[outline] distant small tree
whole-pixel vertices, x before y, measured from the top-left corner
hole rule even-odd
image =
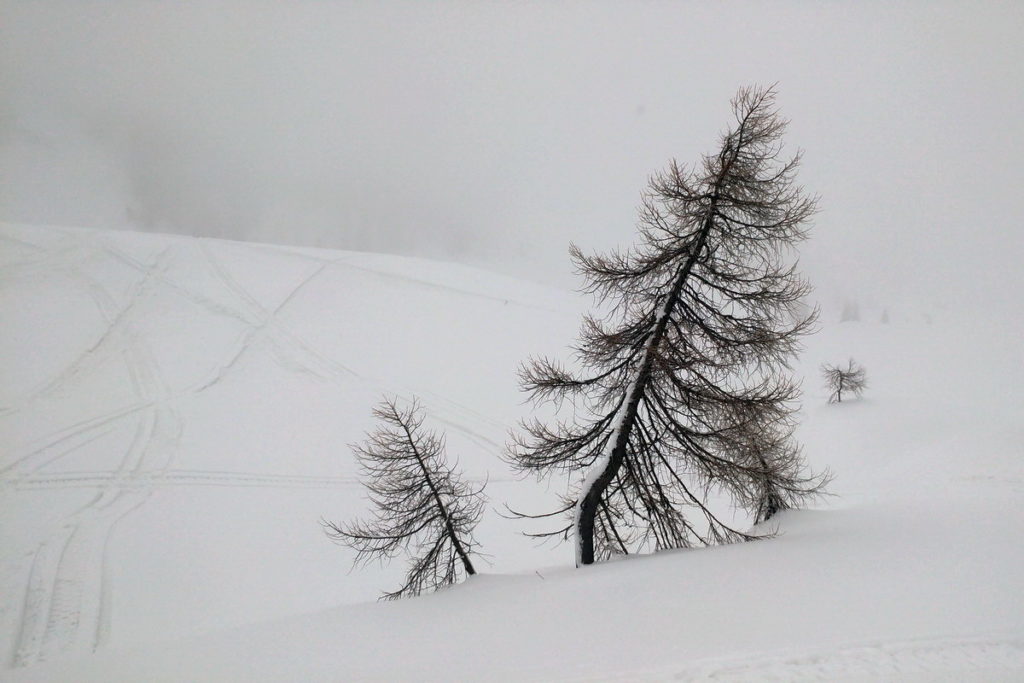
[[[340,526],[330,522],[324,522],[329,537],[357,550],[356,563],[365,563],[372,559],[391,559],[402,550],[410,555],[409,570],[404,584],[396,591],[383,593],[382,599],[397,599],[456,583],[465,575],[476,574],[470,556],[477,544],[472,534],[484,507],[483,485],[475,489],[464,483],[444,458],[444,437],[423,428],[423,411],[415,400],[406,408],[399,407],[394,399],[386,398],[372,412],[384,424],[368,435],[364,445],[353,445],[375,511],[373,520]]]
[[[859,397],[867,385],[865,369],[850,358],[846,367],[823,364],[820,369],[830,394],[828,403],[838,403],[842,401],[843,392],[851,393]]]

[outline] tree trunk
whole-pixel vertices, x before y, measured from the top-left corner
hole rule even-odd
[[[619,410],[612,437],[613,445],[599,473],[592,471],[585,480],[580,500],[577,505],[575,524],[577,539],[577,566],[593,564],[594,560],[594,528],[597,509],[604,492],[617,473],[625,456],[629,438],[635,423],[640,401],[645,392],[653,361],[653,355],[662,339],[672,310],[693,267],[700,255],[714,222],[723,183],[744,144],[745,118],[738,129],[736,141],[722,150],[720,157],[722,167],[714,183],[708,209],[700,232],[685,264],[681,269],[654,328],[648,338],[636,375]],[[595,467],[601,467],[600,463],[595,463]]]
[[[593,564],[594,560],[594,527],[598,506],[604,492],[617,473],[625,457],[629,438],[636,420],[637,412],[649,378],[654,354],[665,332],[670,314],[695,263],[705,243],[712,224],[718,198],[716,193],[712,200],[705,223],[685,264],[681,269],[659,317],[646,343],[634,381],[630,384],[623,404],[617,412],[613,434],[611,451],[599,473],[591,472],[585,481],[581,499],[577,506],[575,528],[577,539],[577,566]]]
[[[437,489],[430,476],[429,470],[417,448],[407,425],[401,423],[409,444],[416,458],[428,486],[444,520],[447,534],[463,564],[468,575],[475,575],[475,570],[453,527],[449,513],[443,502]]]

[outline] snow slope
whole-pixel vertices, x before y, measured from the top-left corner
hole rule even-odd
[[[365,509],[348,446],[371,427],[370,409],[382,392],[420,396],[471,480],[487,479],[493,505],[542,510],[561,488],[516,480],[498,458],[508,429],[529,410],[516,390],[515,365],[531,353],[564,353],[586,303],[574,295],[460,266],[397,257],[126,233],[0,225],[0,629],[5,677],[15,680],[468,680],[805,679],[1010,680],[1024,678],[1024,531],[1020,361],[1021,317],[910,310],[893,322],[838,323],[829,310],[796,370],[807,377],[802,437],[810,463],[835,472],[834,494],[817,509],[786,513],[776,521],[780,537],[758,543],[638,557],[575,571],[570,546],[537,546],[517,534],[522,526],[491,511],[478,532],[491,563],[480,577],[435,595],[386,605],[371,601],[400,578],[401,564],[350,571],[351,553],[324,538],[319,519],[345,520]],[[815,368],[852,356],[867,367],[871,385],[864,400],[828,407]]]

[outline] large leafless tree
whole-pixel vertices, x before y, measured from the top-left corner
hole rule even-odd
[[[473,488],[465,484],[444,458],[444,437],[423,427],[423,413],[416,401],[403,408],[393,399],[386,399],[372,411],[382,425],[368,435],[365,444],[354,446],[374,510],[373,520],[340,525],[325,521],[329,536],[357,550],[356,562],[391,558],[404,551],[410,556],[408,573],[404,584],[397,590],[384,593],[383,599],[397,599],[458,582],[465,575],[476,574],[471,559],[476,543],[472,534],[484,508],[483,487]]]
[[[736,122],[722,135],[719,149],[690,169],[674,163],[651,179],[640,209],[639,242],[631,249],[604,255],[584,255],[574,245],[572,255],[589,293],[596,295],[602,313],[585,316],[576,352],[577,370],[545,358],[532,360],[520,371],[524,387],[535,401],[572,404],[572,417],[551,422],[529,420],[510,448],[510,459],[516,468],[541,475],[585,472],[581,483],[566,494],[561,511],[572,521],[552,534],[575,535],[578,566],[615,553],[726,542],[752,537],[721,516],[708,502],[709,492],[721,492],[759,521],[820,491],[824,478],[808,474],[792,434],[798,389],[787,373],[789,363],[817,314],[800,303],[809,286],[795,273],[794,245],[803,240],[816,203],[794,183],[800,157],[783,158],[780,141],[787,124],[776,112],[773,89],[743,88],[732,102]]]

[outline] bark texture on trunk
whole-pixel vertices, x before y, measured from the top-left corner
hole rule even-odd
[[[578,507],[576,523],[577,545],[577,566],[592,564],[595,560],[594,553],[594,527],[598,507],[605,490],[615,477],[626,455],[629,438],[636,420],[640,402],[650,375],[655,353],[664,335],[670,316],[685,283],[704,246],[712,225],[718,199],[717,192],[712,198],[704,223],[687,260],[681,269],[665,302],[656,323],[647,340],[637,371],[636,377],[629,387],[612,435],[611,453],[605,460],[603,469],[596,478],[587,477],[591,485],[581,492],[582,499]]]
[[[446,530],[456,552],[461,560],[468,575],[472,575],[476,573],[468,554],[463,547],[452,524],[450,515],[440,496],[439,492],[430,476],[429,470],[416,446],[408,427],[402,424],[411,445],[415,456],[434,499],[444,520]]]

